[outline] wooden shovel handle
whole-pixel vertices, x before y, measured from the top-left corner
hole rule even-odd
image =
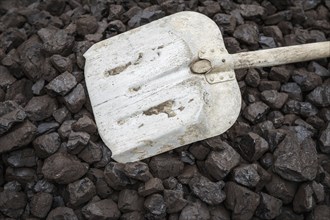
[[[244,52],[231,55],[233,60],[234,65],[234,69],[250,68],[263,67],[273,66],[291,63],[300,62],[318,59],[323,58],[330,57],[330,41],[326,41],[328,42],[323,42],[306,44],[293,46],[283,47],[278,48],[255,51],[249,52]]]

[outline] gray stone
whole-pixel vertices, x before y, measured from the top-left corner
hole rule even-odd
[[[21,44],[17,50],[19,54],[19,62],[24,73],[30,80],[35,81],[39,79],[42,75],[43,74],[42,67],[45,59],[43,54],[42,51],[42,44],[40,40],[36,35],[32,35],[28,40]]]
[[[101,220],[112,219],[114,220],[119,219],[120,215],[117,204],[110,199],[103,199],[105,200],[95,201],[97,202],[92,202],[88,204],[82,208],[82,213],[86,219],[95,219]]]
[[[262,17],[266,15],[266,9],[264,7],[257,5],[249,5],[241,4],[240,7],[240,12],[243,17],[244,18],[249,19],[258,17]]]
[[[23,214],[24,210],[25,207],[27,203],[27,199],[25,193],[21,192],[9,191],[5,190],[5,191],[0,192],[0,211],[7,216],[12,218],[17,219]]]
[[[245,80],[246,84],[250,86],[255,88],[258,87],[258,86],[260,82],[260,76],[258,72],[257,71],[257,70],[250,68],[252,69],[248,69],[248,72],[246,76],[245,75]]]
[[[71,115],[69,111],[66,107],[61,107],[63,108],[60,108],[54,111],[53,114],[54,119],[59,123],[61,123],[65,120],[67,120],[71,119]]]
[[[32,167],[36,166],[36,157],[34,149],[30,148],[24,148],[24,149],[13,151],[7,154],[3,155],[3,161],[9,165],[9,166],[16,167]]]
[[[224,149],[220,151],[212,151],[208,156],[205,162],[206,168],[208,172],[211,176],[217,180],[221,180],[228,175],[231,170],[236,166],[238,165],[240,161],[240,157],[238,153],[229,145],[225,144],[223,145]]]
[[[217,13],[213,18],[213,19],[218,26],[224,30],[224,31],[229,33],[233,33],[236,27],[236,20],[234,16],[221,13]]]
[[[164,199],[167,209],[167,213],[176,213],[182,210],[187,204],[188,203],[187,200],[185,200],[183,196],[183,192],[178,190],[164,190]]]
[[[303,183],[298,189],[295,195],[293,202],[293,210],[297,213],[299,213],[308,212],[312,210],[316,204],[316,202],[313,196],[313,190],[311,185],[309,184]]]
[[[141,196],[145,196],[144,197],[154,193],[158,193],[163,191],[164,189],[164,187],[161,179],[157,178],[152,178],[145,182],[145,184],[140,187],[139,186],[138,192]]]
[[[195,219],[202,220],[206,220],[210,219],[210,213],[207,206],[203,203],[201,201],[197,200],[198,201],[189,204],[184,207],[180,214],[179,219],[180,220],[188,220]]]
[[[42,173],[46,179],[54,181],[57,183],[62,184],[67,184],[72,182],[82,177],[86,173],[88,169],[88,165],[84,163],[82,163],[74,156],[70,155],[66,153],[55,153],[49,157],[45,160],[42,169]]]
[[[16,124],[21,122],[26,118],[26,114],[22,107],[17,104],[16,102],[12,101],[6,101],[4,102],[0,102],[0,135],[5,133],[6,132]]]
[[[309,72],[304,69],[298,69],[293,72],[292,79],[299,85],[300,85],[301,90],[305,92],[308,91],[310,91],[319,86],[322,84],[322,78],[316,74],[312,72]],[[329,91],[328,89],[328,95],[329,93],[330,89]]]
[[[255,124],[263,120],[270,109],[269,106],[264,103],[260,101],[248,105],[243,112],[243,116],[252,123]]]
[[[83,148],[87,145],[90,139],[90,135],[88,133],[84,132],[75,132],[71,131],[68,138],[67,147],[68,151],[73,154],[77,154],[81,152]]]
[[[326,80],[322,85],[318,86],[312,91],[307,95],[307,99],[315,105],[321,107],[325,107],[330,106],[330,80]]]
[[[289,82],[287,83],[282,85],[281,87],[281,91],[284,92],[288,94],[290,99],[296,100],[298,101],[302,101],[302,91],[300,87],[297,83],[293,82]]]
[[[282,200],[284,204],[288,204],[292,202],[293,199],[296,192],[297,186],[297,184],[293,182],[290,182],[281,178],[281,177],[275,174],[272,174],[272,177],[270,181],[265,186],[269,194],[277,198]]]
[[[33,96],[32,88],[32,84],[33,85],[31,81],[26,79],[27,78],[23,78],[23,79],[16,81],[8,87],[6,93],[5,100],[10,100],[15,101],[18,105],[25,106]]]
[[[67,108],[73,113],[77,113],[82,108],[86,101],[86,95],[83,86],[80,84],[78,84],[71,92],[64,97],[64,101]]]
[[[84,35],[91,34],[95,33],[98,27],[98,24],[96,18],[92,16],[88,15],[83,15],[76,21],[77,29],[77,33],[80,35]]]
[[[16,81],[16,78],[10,74],[9,70],[5,67],[0,65],[0,88],[6,88],[12,84]]]
[[[230,215],[229,211],[223,206],[219,205],[217,206],[209,207],[210,214],[211,220],[230,220]]]
[[[54,220],[63,219],[78,220],[78,218],[72,209],[67,207],[58,207],[49,212],[48,216],[47,216],[46,220]]]
[[[49,121],[51,122],[46,122],[38,124],[37,131],[37,135],[41,135],[45,133],[49,133],[54,132],[60,127],[60,124],[54,121]]]
[[[330,207],[327,205],[320,205],[316,206],[307,218],[309,220],[326,220],[330,219]]]
[[[316,115],[318,113],[318,109],[312,104],[309,102],[301,102],[294,100],[290,100],[286,102],[282,109],[284,113],[289,114],[295,114],[300,115],[304,117],[308,117]]]
[[[64,71],[72,72],[73,68],[72,66],[72,62],[70,58],[68,57],[64,57],[60,55],[56,54],[50,58],[50,61],[54,67],[56,69],[61,73],[66,72]]]
[[[70,73],[67,71],[56,77],[51,81],[50,81],[46,87],[47,90],[53,95],[59,95],[63,96],[67,94],[69,92],[76,86],[77,82],[75,77]]]
[[[57,100],[47,95],[43,95],[45,96],[36,96],[31,99],[27,104],[25,107],[25,110],[30,120],[35,121],[40,121],[52,116],[53,112],[57,109]]]
[[[143,197],[140,197],[137,191],[133,190],[125,189],[119,193],[118,202],[118,207],[120,211],[126,213],[126,212],[137,211],[142,211],[143,209],[144,200]]]
[[[107,164],[104,170],[104,174],[106,182],[113,188],[117,190],[123,189],[126,186],[132,183],[132,181],[124,172],[124,170],[125,164],[113,162],[111,162]]]
[[[288,180],[300,182],[309,180],[313,180],[316,176],[317,172],[317,156],[316,145],[314,141],[310,138],[305,139],[301,144],[295,135],[289,135],[287,134],[283,141],[279,144],[274,153],[274,171],[282,177]]]
[[[91,199],[92,199],[92,197],[96,195],[96,189],[94,184],[89,178],[85,177],[85,178],[78,180],[67,185],[66,189],[68,193],[69,201],[69,205],[75,207],[85,203]]]
[[[281,200],[274,197],[265,193],[261,192],[260,195],[260,203],[256,211],[256,216],[257,216],[262,219],[273,219],[281,214],[282,202]]]
[[[272,80],[276,81],[280,81],[281,83],[285,83],[290,79],[291,75],[291,70],[284,66],[276,66],[271,68],[271,72],[269,74],[269,78]]]
[[[189,183],[189,186],[193,193],[198,197],[204,202],[210,205],[218,205],[222,203],[225,200],[226,196],[222,189],[224,187],[225,183],[221,181],[215,183],[210,181],[210,180],[203,176],[199,175],[192,178]]]
[[[322,152],[325,153],[330,153],[330,123],[328,123],[328,124],[325,128],[321,133],[319,139],[320,143],[319,147]]]
[[[175,176],[179,175],[182,171],[184,167],[184,165],[182,161],[178,158],[173,155],[165,154],[161,154],[163,155],[159,155],[152,158],[149,164],[150,170],[153,175],[154,176],[163,179],[167,178],[171,176]]]
[[[243,136],[239,139],[238,146],[239,152],[242,157],[250,162],[256,161],[256,160],[260,159],[265,152],[269,149],[269,146],[266,140],[257,134],[252,132],[249,132],[249,133]]]
[[[205,159],[210,151],[208,148],[203,145],[199,143],[195,143],[190,146],[189,151],[197,160],[205,160]]]
[[[47,134],[45,134],[38,137],[33,141],[33,146],[35,150],[38,157],[42,158],[46,158],[51,155],[55,153],[59,148],[61,144],[61,140],[59,134],[55,132]]]
[[[31,123],[31,122],[27,120],[22,123],[16,126],[8,133],[7,133],[0,137],[0,146],[1,146],[0,150],[0,154],[6,152],[16,149],[20,148],[29,144],[33,139],[35,135],[37,129],[34,124]]]
[[[78,121],[73,124],[72,125],[72,129],[75,131],[82,131],[86,132],[90,134],[92,134],[96,133],[97,129],[95,122],[89,117],[87,115],[83,115],[82,117],[78,119]]]
[[[37,177],[36,174],[36,170],[31,168],[24,168],[26,167],[20,168],[16,168],[8,167],[6,170],[5,180],[10,181],[14,180],[17,181],[23,185],[36,181]]]
[[[251,188],[256,187],[260,181],[261,178],[257,170],[258,168],[256,164],[243,164],[233,169],[232,174],[234,181],[244,186]]]
[[[257,25],[253,24],[242,24],[236,28],[233,34],[233,36],[244,43],[251,45],[254,45],[258,43],[259,35],[259,33]]]
[[[102,158],[102,147],[98,144],[94,143],[91,141],[89,141],[89,142],[77,156],[84,161],[90,164],[92,164],[101,160]]]
[[[261,97],[262,101],[264,101],[267,105],[273,109],[280,109],[284,105],[288,98],[288,94],[284,93],[277,92],[276,90],[266,90],[261,93]]]
[[[52,205],[53,200],[53,196],[52,195],[48,193],[41,192],[36,194],[32,197],[30,205],[31,209],[31,213],[35,216],[39,218],[45,218],[50,210]]]
[[[145,209],[152,214],[157,216],[158,217],[165,217],[166,215],[166,205],[163,196],[159,194],[154,194],[149,196],[148,196],[145,201],[144,204]]]
[[[150,172],[149,173],[149,168],[147,164],[139,161],[135,162],[130,162],[126,163],[124,168],[124,172],[126,175],[127,176],[133,179],[139,180],[145,182],[152,178],[152,176]]]
[[[76,121],[72,120],[67,120],[65,121],[64,121],[58,130],[58,132],[61,138],[63,139],[67,139],[72,131],[72,124]]]
[[[284,206],[283,205],[282,210],[280,215],[276,217],[276,220],[304,220],[304,216],[305,215],[301,214],[300,215],[295,213],[292,209],[293,208],[291,208]]]
[[[232,211],[232,219],[238,219],[236,220],[245,219],[251,219],[260,202],[260,196],[252,191],[233,182],[227,182],[224,189],[225,189],[226,194],[227,198],[226,197],[225,203],[227,208]]]
[[[51,54],[59,54],[65,56],[69,54],[72,50],[74,42],[74,37],[70,35],[69,31],[64,29],[59,29],[52,27],[48,27],[50,28],[43,28],[39,30],[37,32],[39,36],[43,42],[43,49],[46,53]]]

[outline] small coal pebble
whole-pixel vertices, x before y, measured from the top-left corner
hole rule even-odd
[[[73,124],[72,125],[72,129],[75,131],[84,131],[90,134],[94,134],[97,130],[96,124],[95,123],[91,118],[86,115],[83,115],[82,117],[78,119],[78,121]]]
[[[94,184],[88,177],[81,179],[71,183],[67,185],[66,189],[69,195],[69,205],[75,207],[76,207],[88,201],[94,196],[96,195],[96,189]]]
[[[256,216],[260,217],[262,219],[273,219],[281,214],[282,202],[281,200],[274,197],[265,193],[261,192],[260,195],[260,203],[256,211]]]
[[[6,163],[10,166],[15,167],[32,167],[36,166],[36,155],[34,149],[30,148],[24,148],[24,149],[13,151],[7,154],[3,155],[3,159],[5,163]]]
[[[115,219],[113,220],[119,219],[120,215],[120,212],[116,203],[110,199],[99,200],[101,201],[91,202],[87,204],[87,205],[82,208],[82,212],[83,216],[87,219],[97,219],[102,220],[111,219]]]
[[[200,175],[195,177],[190,180],[189,185],[190,188],[194,194],[198,197],[204,202],[210,205],[218,205],[222,203],[225,200],[226,196],[222,189],[224,187],[225,183],[221,181],[215,183]]]
[[[40,121],[52,116],[53,110],[54,112],[57,108],[57,100],[47,95],[43,95],[45,96],[38,96],[34,97],[29,101],[25,107],[25,110],[30,120],[35,121]]]
[[[164,198],[167,209],[167,213],[176,213],[182,210],[188,203],[188,201],[184,199],[183,195],[185,194],[182,191],[178,190],[164,190]]]
[[[184,165],[182,161],[178,158],[173,155],[165,154],[161,154],[163,155],[156,156],[152,158],[149,164],[150,170],[152,174],[156,177],[163,179],[167,178],[171,176],[175,176],[179,175],[182,171],[184,167]]]
[[[25,206],[26,206],[27,202],[26,194],[22,192],[10,191],[5,190],[5,191],[0,192],[0,210],[1,212],[9,217],[16,219],[20,217],[23,214]]]
[[[226,207],[231,210],[232,210],[232,219],[250,219],[253,215],[257,208],[260,202],[260,196],[254,192],[233,182],[227,182],[224,189],[226,193],[227,197],[225,201]],[[241,196],[244,195],[244,197]]]
[[[234,30],[233,36],[244,43],[251,45],[257,44],[258,42],[259,36],[258,38],[259,33],[257,25],[253,24],[243,24],[239,26],[238,26],[235,31]]]
[[[185,206],[181,212],[179,218],[179,220],[188,220],[192,219],[197,218],[200,220],[206,220],[210,219],[210,213],[206,204],[201,202],[202,201],[196,200],[198,201],[189,204]]]
[[[312,180],[316,177],[317,171],[317,157],[316,144],[312,139],[308,138],[300,143],[296,136],[292,135],[287,135],[284,139],[279,145],[276,149],[274,153],[274,171],[282,177],[288,180],[293,181],[302,182],[300,181]],[[290,160],[286,159],[290,157]]]
[[[52,80],[46,87],[47,90],[52,94],[58,94],[63,96],[67,94],[72,89],[76,86],[77,82],[75,77],[70,73],[69,72],[65,72],[63,73]]]
[[[45,134],[38,137],[33,141],[33,146],[35,150],[38,157],[42,158],[46,158],[51,155],[55,153],[59,148],[61,144],[61,140],[59,134],[55,132],[47,134]]]
[[[128,162],[127,164],[126,162],[124,169],[124,173],[129,177],[133,179],[139,180],[145,182],[149,180],[152,176],[146,163],[140,162]]]
[[[54,220],[63,219],[78,220],[78,218],[72,209],[67,207],[58,207],[50,211],[46,219],[47,220]]]
[[[205,161],[206,168],[209,174],[213,177],[218,180],[222,180],[223,178],[227,176],[232,169],[239,164],[240,160],[240,157],[238,153],[228,144],[224,142],[223,147],[225,149],[218,151],[213,151],[210,153]]]
[[[64,97],[64,101],[67,108],[73,113],[77,113],[82,108],[86,101],[86,95],[83,86],[80,84],[78,84],[73,90]]]
[[[70,183],[80,178],[81,177],[86,173],[88,169],[88,165],[83,163],[78,159],[74,156],[70,155],[66,153],[55,153],[49,157],[45,160],[42,168],[42,172],[46,179],[54,181],[57,183],[61,184],[65,184]]]
[[[138,191],[139,195],[144,196],[144,197],[154,193],[158,193],[163,191],[164,189],[164,187],[161,179],[157,178],[152,178],[145,182],[145,184],[143,186],[139,187]]]
[[[290,182],[281,178],[281,177],[275,174],[272,174],[272,176],[271,180],[267,183],[265,187],[269,194],[273,196],[282,200],[284,204],[289,204],[293,199],[296,192],[297,186],[297,184],[293,182]]]
[[[268,142],[263,138],[257,134],[252,132],[249,132],[249,133],[241,137],[238,144],[239,152],[242,157],[250,162],[252,162],[260,159],[262,156],[269,148]]]
[[[33,139],[35,135],[37,129],[35,125],[26,119],[24,122],[15,127],[8,133],[7,133],[0,137],[0,144],[1,148],[0,149],[0,153],[8,152],[9,151],[20,148],[29,144]]]
[[[245,109],[243,113],[243,116],[252,123],[255,124],[259,122],[264,119],[270,108],[269,107],[269,106],[264,103],[260,101],[258,101],[247,106]]]
[[[45,218],[50,210],[52,205],[53,197],[51,194],[43,192],[39,192],[41,193],[38,193],[33,196],[30,204],[31,208],[31,213],[35,216],[39,218]]]
[[[0,135],[5,133],[6,132],[16,124],[22,122],[26,118],[26,114],[22,107],[18,105],[15,101],[7,101],[3,102],[0,102]]]
[[[118,207],[120,211],[126,213],[126,212],[137,211],[142,211],[143,209],[144,198],[139,196],[138,192],[134,190],[124,189],[126,190],[122,190],[119,194],[118,201]]]

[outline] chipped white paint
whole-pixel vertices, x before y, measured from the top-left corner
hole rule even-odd
[[[92,46],[84,55],[86,59],[85,70],[85,78],[99,133],[105,143],[112,151],[114,159],[120,162],[126,162],[140,160],[175,148],[180,146],[221,134],[229,128],[235,121],[240,111],[241,97],[236,79],[218,84],[209,84],[203,74],[193,74],[190,70],[191,61],[199,59],[198,53],[203,49],[215,51],[219,54],[227,54],[221,34],[216,24],[204,15],[192,12],[183,12],[162,19],[98,43]],[[233,69],[230,73],[234,76]]]
[[[127,162],[139,160],[194,142],[221,134],[231,127],[240,113],[241,95],[233,69],[238,68],[260,66],[260,62],[254,61],[252,52],[233,56],[228,54],[218,27],[212,20],[201,14],[193,12],[180,12],[98,43],[92,46],[84,55],[86,59],[85,68],[85,78],[99,133],[105,143],[112,151],[114,159],[120,162]],[[202,59],[210,61],[200,63],[195,67],[201,69],[199,73],[208,72],[204,74],[194,74],[192,65],[197,61]],[[263,64],[272,65],[277,64],[272,57],[264,59],[265,54],[261,53],[263,57]],[[244,63],[244,57],[249,57],[248,61]]]

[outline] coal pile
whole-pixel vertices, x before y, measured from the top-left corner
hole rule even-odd
[[[241,113],[236,123],[226,133],[210,139],[188,145],[142,161],[124,164],[111,160],[111,152],[102,142],[98,134],[84,79],[84,52],[95,43],[171,14],[185,10],[200,12],[212,18],[221,29],[228,52],[233,53],[330,40],[330,0],[220,0],[105,0],[1,0],[0,8],[0,219],[73,219],[105,219],[140,220],[145,219],[198,220],[295,219],[321,220],[330,218],[330,58],[294,64],[266,68],[237,70],[236,75],[243,98]]]

